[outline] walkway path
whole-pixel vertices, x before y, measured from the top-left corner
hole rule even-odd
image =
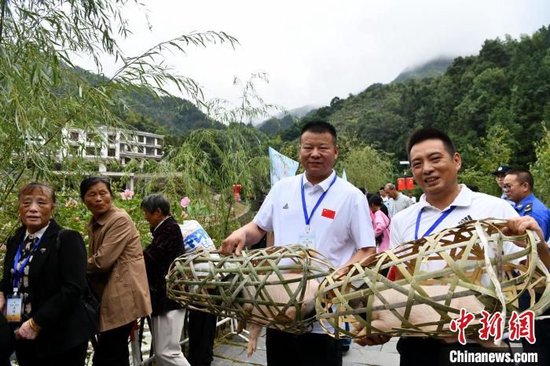
[[[230,335],[223,338],[217,338],[214,349],[214,361],[210,366],[232,366],[255,365],[262,366],[267,365],[265,349],[265,329],[258,343],[258,350],[249,358],[246,354],[246,341],[236,335]],[[343,366],[357,366],[370,365],[393,366],[399,364],[399,356],[395,347],[398,338],[392,338],[391,341],[382,346],[362,347],[353,342],[349,351],[344,355],[343,362]]]

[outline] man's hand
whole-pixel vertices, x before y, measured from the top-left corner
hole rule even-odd
[[[391,338],[390,336],[384,335],[369,335],[371,336],[367,336],[356,339],[355,342],[356,343],[362,346],[367,346],[365,345],[371,346],[384,344],[388,342]]]
[[[508,220],[506,226],[502,231],[507,235],[514,235],[523,234],[527,229],[534,231],[540,240],[537,246],[537,252],[540,259],[543,264],[550,270],[550,252],[547,244],[544,240],[542,230],[534,218],[530,216],[523,216],[521,217],[516,217]],[[520,242],[515,244],[521,245],[524,243]]]
[[[252,221],[247,224],[239,229],[236,230],[227,237],[222,243],[220,250],[221,255],[230,255],[234,253],[237,255],[241,255],[241,250],[247,245],[251,245],[257,243],[267,233],[260,228]]]
[[[220,253],[224,255],[230,255],[234,253],[237,255],[241,255],[241,251],[244,247],[246,242],[246,234],[244,228],[240,228],[232,232],[222,243],[220,249]]]
[[[541,240],[545,239],[544,238],[542,231],[540,227],[534,218],[530,216],[522,216],[520,217],[515,217],[508,220],[506,225],[503,230],[506,235],[517,235],[524,234],[528,229],[534,231]]]
[[[355,324],[354,323],[352,333],[357,337],[354,342],[362,346],[367,346],[365,345],[371,346],[384,344],[388,342],[391,338],[391,336],[380,334],[376,334],[366,335],[366,329],[364,324]]]
[[[17,339],[24,339],[31,340],[36,339],[40,330],[40,329],[36,323],[35,324],[32,318],[22,323],[21,327],[16,330],[15,335]]]

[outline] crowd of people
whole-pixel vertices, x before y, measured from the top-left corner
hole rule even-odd
[[[84,365],[89,339],[94,341],[93,366],[129,365],[128,337],[137,319],[151,314],[153,342],[157,365],[209,365],[212,360],[212,345],[215,333],[216,317],[199,311],[190,311],[190,352],[186,359],[179,343],[185,315],[183,307],[167,297],[165,276],[172,261],[184,252],[182,233],[171,213],[169,201],[161,194],[146,196],[141,203],[144,217],[151,227],[152,242],[142,251],[139,233],[129,214],[114,205],[110,181],[101,177],[88,177],[80,183],[80,197],[92,216],[87,228],[88,250],[80,233],[62,227],[52,218],[56,202],[54,190],[47,184],[29,183],[18,192],[20,227],[8,241],[0,290],[0,306],[5,316],[0,317],[0,366],[9,365],[10,354],[14,351],[19,365]],[[471,189],[457,180],[462,160],[451,139],[440,130],[421,129],[413,133],[408,140],[407,151],[413,177],[423,193],[418,199],[398,191],[393,183],[387,183],[375,194],[365,194],[348,182],[338,177],[333,169],[339,154],[335,127],[325,121],[315,120],[304,124],[300,134],[300,160],[304,173],[278,181],[272,188],[252,221],[231,233],[220,245],[221,254],[241,254],[242,249],[258,243],[269,233],[273,233],[273,246],[300,244],[321,251],[336,268],[354,263],[380,252],[469,220],[491,217],[507,219],[509,233],[521,233],[528,229],[534,230],[541,239],[537,247],[541,260],[550,268],[550,254],[546,241],[550,240],[550,211],[533,195],[534,181],[530,171],[502,165],[493,173],[502,191],[502,197],[494,197]],[[315,324],[310,332],[298,335],[268,328],[266,335],[267,365],[315,365],[338,366],[342,364],[342,343],[326,334],[319,324]],[[462,349],[463,345],[443,343],[434,338],[402,337],[397,345],[402,365],[440,365],[452,349]],[[537,343],[523,346],[539,353],[548,360],[547,342],[550,335],[549,319],[537,321]],[[81,298],[90,288],[100,300],[99,321],[96,325],[87,315]],[[358,340],[361,345],[385,344],[389,338],[383,335],[372,335]]]
[[[300,162],[304,169],[304,173],[280,181],[273,186],[257,214],[252,221],[232,233],[222,244],[221,250],[226,254],[240,253],[242,249],[251,245],[268,232],[274,232],[274,245],[302,244],[320,251],[337,267],[360,260],[372,254],[459,224],[466,221],[493,217],[508,219],[507,227],[510,233],[521,233],[528,229],[536,231],[541,239],[537,246],[539,257],[550,268],[550,253],[545,240],[548,217],[541,219],[535,213],[543,211],[528,190],[533,188],[532,182],[522,177],[518,183],[524,188],[525,194],[513,199],[513,186],[503,185],[504,198],[517,203],[513,206],[504,199],[477,192],[458,182],[458,174],[462,163],[461,156],[448,136],[441,131],[433,129],[421,129],[413,133],[408,140],[407,151],[413,177],[423,193],[419,200],[396,190],[395,184],[389,183],[379,189],[378,194],[367,194],[369,201],[365,201],[365,194],[336,175],[333,168],[339,153],[336,132],[333,126],[323,121],[311,121],[303,126],[300,136]],[[297,335],[268,329],[266,337],[267,364],[271,366],[286,365],[313,365],[340,366],[342,362],[342,350],[335,340],[321,332],[314,326],[311,333]],[[401,365],[440,365],[449,363],[449,352],[463,346],[456,344],[444,344],[435,338],[403,337],[397,342]],[[524,346],[541,354],[539,360],[548,359],[547,350],[542,346],[550,333],[541,319],[537,324],[541,338],[535,345]],[[356,341],[362,345],[379,345],[388,341],[389,337],[382,335],[372,335]],[[476,345],[470,345],[475,351],[481,348]]]
[[[145,197],[141,203],[144,217],[150,224],[153,240],[143,251],[139,233],[128,213],[113,204],[113,194],[109,180],[102,177],[88,177],[80,183],[80,197],[92,216],[87,226],[88,254],[81,233],[61,227],[53,218],[56,200],[54,188],[42,183],[29,183],[19,190],[18,197],[21,226],[8,241],[0,287],[0,308],[5,315],[0,316],[0,366],[10,365],[10,357],[14,351],[19,366],[81,366],[85,364],[90,339],[94,349],[92,362],[93,366],[129,366],[128,338],[138,318],[151,315],[153,345],[156,365],[205,366],[211,363],[216,320],[214,316],[191,315],[194,331],[189,330],[189,337],[194,349],[190,351],[190,363],[182,353],[180,342],[184,319],[183,306],[167,298],[165,279],[169,266],[175,258],[184,253],[183,237],[179,226],[171,215],[169,202],[164,196],[157,194]],[[83,299],[89,290],[99,299],[99,319],[91,317]]]

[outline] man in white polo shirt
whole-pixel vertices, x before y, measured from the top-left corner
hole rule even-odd
[[[306,173],[280,180],[272,188],[257,214],[252,221],[228,236],[222,243],[221,251],[226,254],[233,253],[240,254],[241,249],[258,241],[267,232],[274,231],[274,245],[279,246],[294,244],[301,244],[315,249],[325,255],[335,267],[355,262],[375,253],[375,240],[367,200],[360,190],[349,183],[337,177],[333,169],[338,153],[336,141],[336,131],[332,125],[322,120],[314,120],[304,125],[300,137],[300,161]],[[317,323],[312,332],[301,335],[296,335],[272,329],[267,330],[266,340],[267,362],[268,366],[307,365],[340,366],[342,362],[342,353],[338,341],[324,333]]]
[[[447,134],[435,129],[421,129],[411,135],[407,147],[411,170],[416,182],[424,192],[418,203],[396,214],[391,222],[390,235],[391,246],[396,247],[405,242],[417,239],[470,220],[492,218],[510,219],[514,222],[523,222],[522,230],[529,228],[541,231],[534,220],[524,221],[507,202],[499,198],[472,191],[464,185],[458,183],[457,173],[461,167],[461,158]],[[396,345],[401,357],[400,365],[448,365],[450,349],[465,348],[459,344],[446,344],[432,338],[402,337]],[[444,262],[434,261],[427,270],[433,270],[439,265],[444,266]],[[517,250],[514,244],[508,242],[506,252]],[[510,228],[518,226],[509,225]]]

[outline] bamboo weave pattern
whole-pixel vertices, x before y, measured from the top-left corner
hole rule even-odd
[[[216,251],[200,250],[177,258],[172,264],[167,276],[167,291],[170,298],[186,306],[224,317],[231,317],[294,333],[302,333],[308,330],[315,320],[314,305],[314,296],[319,282],[334,270],[326,258],[316,251],[297,245],[277,247],[244,251],[242,256],[222,256]],[[311,295],[309,301],[309,311],[306,303],[308,290]]]
[[[459,316],[460,308],[452,307],[452,303],[471,302],[473,296],[487,312],[501,312],[504,319],[514,311],[518,311],[518,297],[525,291],[532,293],[536,287],[544,293],[538,302],[531,301],[530,309],[540,315],[550,304],[550,277],[548,271],[538,258],[535,235],[531,232],[517,236],[505,236],[502,231],[506,221],[494,219],[478,221],[471,221],[456,227],[444,230],[436,234],[403,244],[398,248],[378,254],[374,259],[350,265],[345,275],[331,274],[320,285],[316,301],[317,316],[325,330],[333,336],[359,337],[372,334],[385,334],[393,336],[448,336],[453,334],[449,329],[450,320]],[[434,312],[435,317],[428,319],[422,314],[415,319],[411,317],[414,307],[425,305],[422,312],[426,309]],[[395,268],[399,279],[392,281],[381,275],[380,270]],[[426,264],[436,260],[439,269],[425,271]],[[469,333],[477,332],[479,325],[468,326]],[[517,251],[503,251],[506,242]],[[529,258],[526,264],[519,264],[521,258]],[[349,331],[344,325],[345,321],[353,325]],[[441,291],[434,295],[433,290],[438,286]],[[521,247],[515,246],[509,242],[521,243]],[[393,322],[393,326],[389,329],[384,327]]]

